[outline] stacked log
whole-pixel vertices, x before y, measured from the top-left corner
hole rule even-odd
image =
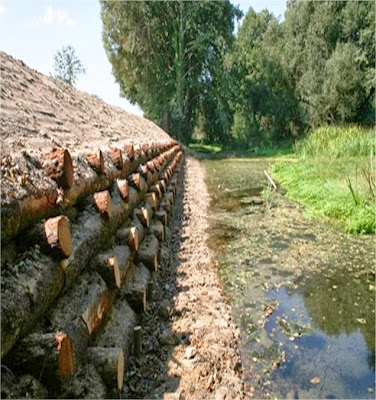
[[[28,372],[43,383],[52,395],[79,397],[83,390],[89,390],[91,379],[87,371],[93,371],[96,389],[104,398],[108,390],[121,390],[126,368],[131,352],[137,313],[145,312],[147,298],[151,299],[152,275],[159,267],[159,243],[165,240],[165,228],[175,195],[172,174],[177,168],[181,155],[177,143],[127,145],[122,149],[113,149],[108,152],[97,151],[86,155],[72,158],[67,150],[53,150],[45,159],[42,170],[53,183],[49,192],[21,204],[18,200],[9,203],[2,212],[5,216],[5,235],[2,242],[5,255],[2,260],[2,356],[5,364],[23,373]],[[73,179],[68,178],[72,169]],[[74,166],[71,170],[69,159]],[[167,202],[171,207],[163,207]]]

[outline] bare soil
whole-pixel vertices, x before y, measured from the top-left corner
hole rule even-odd
[[[212,254],[206,245],[207,213],[209,205],[209,198],[204,181],[204,170],[197,160],[187,157],[183,178],[180,184],[171,230],[168,234],[166,243],[170,243],[170,254],[163,245],[161,267],[157,277],[157,288],[153,303],[149,303],[147,313],[141,317],[143,352],[140,360],[132,359],[122,396],[128,398],[201,399],[243,399],[243,389],[240,354],[238,348],[241,333],[232,321],[230,305],[226,304],[217,273],[212,264]]]
[[[125,143],[139,143],[157,141],[170,140],[170,136],[152,122],[144,118],[128,113],[121,109],[107,104],[99,98],[77,90],[72,87],[53,78],[44,75],[26,66],[21,60],[17,60],[5,53],[0,51],[1,81],[1,92],[0,134],[2,142],[1,151],[2,155],[6,154],[17,155],[25,151],[35,157],[42,153],[46,153],[53,148],[66,148],[73,154],[78,153],[88,153],[99,147],[102,151],[118,147]]]

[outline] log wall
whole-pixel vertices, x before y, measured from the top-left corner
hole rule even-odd
[[[182,150],[176,141],[135,145],[131,143],[104,153],[100,149],[81,156],[72,156],[67,149],[55,149],[41,159],[38,174],[44,171],[45,181],[43,189],[25,190],[22,198],[14,198],[2,204],[2,246],[4,250],[1,277],[1,352],[3,368],[15,377],[32,376],[45,387],[47,397],[80,397],[76,383],[82,378],[82,385],[92,386],[85,371],[96,370],[96,384],[100,393],[113,393],[122,388],[138,322],[137,315],[146,311],[152,283],[152,275],[159,269],[160,243],[165,240],[165,230],[172,212],[183,159]],[[12,379],[14,386],[19,379]]]

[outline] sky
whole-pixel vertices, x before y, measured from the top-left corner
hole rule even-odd
[[[71,44],[86,70],[86,74],[79,76],[76,88],[91,94],[98,96],[108,103],[117,106],[135,114],[142,115],[142,111],[137,105],[133,105],[126,99],[119,97],[119,87],[112,74],[111,65],[106,56],[102,43],[102,26],[100,16],[100,6],[98,0],[0,0],[0,50],[4,51],[14,57],[23,61],[30,67],[44,74],[48,75],[53,73],[53,55],[65,45]],[[286,0],[232,0],[233,4],[238,6],[245,14],[251,5],[256,12],[266,8],[276,16],[282,18],[286,7]]]

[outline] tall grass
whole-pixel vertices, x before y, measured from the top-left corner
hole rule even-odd
[[[294,146],[299,157],[298,163],[277,163],[272,166],[272,172],[274,176],[287,190],[287,196],[307,206],[307,210],[310,215],[320,217],[327,217],[332,220],[336,221],[350,233],[375,233],[375,212],[376,208],[375,195],[375,187],[376,173],[374,161],[375,147],[375,133],[371,130],[367,130],[354,126],[347,127],[326,127],[318,129],[309,136]]]
[[[310,157],[329,157],[333,158],[352,157],[366,157],[375,154],[375,131],[370,129],[364,129],[355,125],[342,127],[322,127],[316,130],[303,140],[296,143],[295,148],[296,153],[303,158]]]

